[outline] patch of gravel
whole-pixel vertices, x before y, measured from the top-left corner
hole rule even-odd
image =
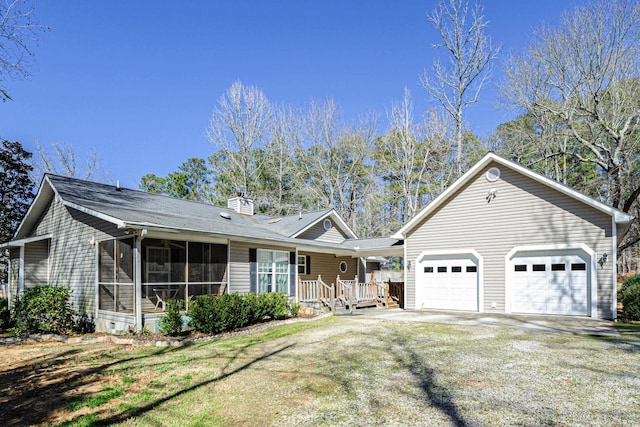
[[[619,339],[537,334],[524,335],[509,328],[482,327],[476,326],[443,328],[441,324],[430,333],[428,327],[390,321],[380,322],[342,318],[336,327],[304,332],[304,341],[313,342],[321,335],[327,346],[297,346],[294,353],[300,355],[312,350],[320,364],[335,380],[335,387],[330,395],[310,400],[278,418],[273,424],[279,426],[358,426],[362,425],[381,426],[491,426],[532,425],[621,426],[640,425],[640,374],[636,368],[640,349]],[[311,377],[320,374],[315,369],[304,370]]]

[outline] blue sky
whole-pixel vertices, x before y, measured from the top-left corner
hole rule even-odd
[[[384,116],[392,101],[399,99],[405,86],[411,90],[418,111],[429,107],[426,94],[419,84],[419,74],[431,65],[438,36],[425,17],[437,1],[144,1],[39,1],[34,1],[38,22],[51,28],[41,39],[31,80],[5,82],[13,101],[0,104],[0,137],[21,142],[27,150],[54,142],[72,144],[83,157],[93,148],[110,177],[128,187],[137,187],[140,177],[146,173],[167,174],[189,157],[208,157],[215,148],[205,139],[205,130],[216,101],[235,79],[261,88],[273,103],[302,106],[311,99],[334,97],[349,120],[373,110]],[[572,2],[565,0],[484,0],[485,14],[490,23],[488,30],[494,41],[502,45],[503,53],[525,46],[533,29],[542,23],[555,23]],[[493,84],[500,79],[500,66],[496,62],[492,81],[481,94],[481,102],[472,107],[467,116],[471,130],[482,136],[490,135],[497,125],[512,118],[514,113],[497,109],[497,99]]]

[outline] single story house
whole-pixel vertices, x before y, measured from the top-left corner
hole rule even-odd
[[[168,299],[181,299],[187,304],[190,298],[204,294],[263,292],[283,292],[295,298],[299,281],[321,278],[328,284],[336,283],[338,276],[347,279],[363,278],[366,270],[366,257],[377,255],[402,255],[401,242],[392,238],[359,239],[338,214],[332,209],[281,217],[254,215],[253,201],[240,195],[230,198],[226,208],[46,173],[35,198],[12,241],[2,245],[10,251],[9,282],[10,298],[36,285],[70,286],[74,308],[96,320],[97,330],[108,331],[148,328],[153,331]]]
[[[12,241],[0,246],[10,250],[9,285],[11,297],[29,288],[46,284],[71,287],[74,308],[95,319],[98,330],[153,329],[169,298],[186,301],[201,294],[283,292],[296,299],[303,283],[321,278],[337,290],[343,279],[364,278],[368,261],[381,262],[376,256],[404,256],[403,308],[410,309],[468,310],[481,312],[571,315],[612,319],[616,317],[616,256],[618,241],[628,229],[633,217],[491,153],[488,154],[391,237],[360,239],[333,209],[280,217],[254,215],[252,201],[240,195],[230,198],[226,208],[48,174]]]
[[[572,315],[611,319],[616,318],[616,257],[618,242],[628,229],[634,217],[590,198],[513,162],[490,153],[409,221],[392,237],[404,241],[405,281],[405,307],[411,309],[438,309],[488,312]]]

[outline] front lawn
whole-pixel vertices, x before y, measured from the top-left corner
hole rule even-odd
[[[6,346],[2,349],[3,363],[0,372],[0,417],[5,425],[97,426],[102,425],[148,426],[273,425],[297,426],[338,425],[640,425],[640,376],[637,369],[640,346],[638,337],[604,338],[553,335],[494,327],[410,323],[350,318],[328,318],[323,320],[278,326],[251,334],[178,348],[132,348],[104,344],[72,345],[55,343]]]

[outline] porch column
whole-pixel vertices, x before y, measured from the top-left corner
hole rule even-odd
[[[24,291],[25,261],[25,248],[23,244],[19,249],[19,259],[18,282],[18,288],[17,293],[19,297],[22,297]]]
[[[135,237],[135,275],[134,273],[135,281],[135,293],[134,291],[135,299],[135,331],[141,331],[143,326],[142,323],[142,303],[141,299],[142,291],[142,256],[141,258],[142,250],[142,241],[144,238],[144,234]]]

